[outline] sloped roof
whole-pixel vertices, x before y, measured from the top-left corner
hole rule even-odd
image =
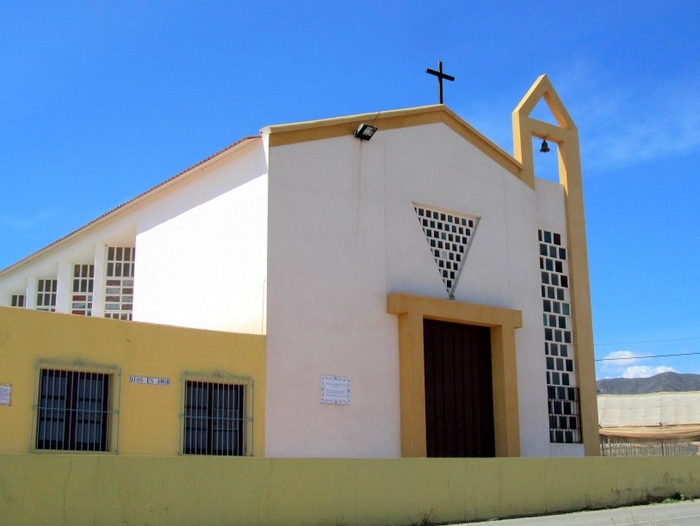
[[[108,211],[93,220],[44,247],[9,266],[0,270],[0,276],[5,273],[18,266],[34,259],[48,250],[64,243],[73,237],[80,233],[96,226],[111,216],[128,208],[135,205],[158,191],[184,179],[192,173],[194,169],[198,168],[225,153],[236,149],[246,143],[253,140],[260,140],[260,136],[247,136],[226,147],[149,189]]]
[[[386,111],[286,124],[269,126],[262,129],[261,134],[268,135],[269,147],[282,146],[302,142],[351,135],[361,123],[371,123],[381,130],[386,130],[437,123],[443,123],[474,145],[505,169],[517,177],[522,179],[523,166],[520,162],[461,118],[446,106],[441,104]],[[193,170],[215,159],[225,153],[236,149],[249,141],[260,140],[261,136],[249,136],[243,138],[113,209],[37,251],[0,271],[0,277],[5,273],[40,256],[45,252],[62,244],[79,234],[98,225],[112,216],[133,206],[163,189],[184,179],[193,173]]]

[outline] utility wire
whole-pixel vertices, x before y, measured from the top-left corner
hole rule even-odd
[[[700,352],[691,352],[689,353],[668,354],[658,355],[653,355],[635,356],[627,357],[611,358],[607,358],[595,359],[596,362],[603,361],[633,360],[645,358],[675,357],[682,356],[700,355]]]
[[[594,343],[594,346],[621,345],[626,344],[655,343],[664,342],[682,341],[693,340],[699,340],[700,337],[690,337],[686,338],[667,339],[655,340],[648,340],[619,342],[605,343]]]

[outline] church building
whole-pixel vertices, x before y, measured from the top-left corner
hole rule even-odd
[[[39,322],[63,315],[111,319],[93,321],[118,327],[140,322],[204,331],[256,335],[263,340],[264,381],[255,383],[235,380],[249,376],[222,352],[210,352],[194,343],[183,356],[177,374],[187,381],[162,382],[162,396],[172,397],[173,429],[182,436],[167,454],[202,453],[278,457],[434,457],[578,456],[598,454],[599,444],[586,237],[577,128],[546,76],[539,77],[513,113],[514,155],[507,153],[443,104],[265,127],[259,135],[242,139],[0,272],[0,318],[15,312],[11,307],[58,313],[34,316]],[[130,367],[131,356],[153,352],[157,339],[132,354],[95,357],[82,348],[80,367],[47,365],[44,359],[33,369],[11,368],[0,374],[0,384],[33,384],[32,403],[38,407],[26,432],[32,449],[77,449],[94,442],[96,451],[116,450],[129,431],[129,412],[124,404],[118,414],[123,433],[72,447],[63,422],[46,408],[70,405],[68,391],[87,384],[111,387],[91,399],[107,406],[165,375],[154,360],[146,372]],[[534,172],[533,136],[559,158],[559,183],[536,177]],[[233,380],[191,380],[188,356],[202,369],[227,371]],[[248,431],[240,432],[255,412],[261,445],[255,452]],[[542,99],[556,124],[530,117]],[[88,370],[94,361],[121,368],[118,378],[102,370]],[[88,434],[98,435],[108,428],[91,419]],[[25,411],[14,397],[11,411]],[[206,423],[191,415],[203,410]],[[46,358],[59,359],[46,345]],[[72,402],[80,420],[81,402]]]

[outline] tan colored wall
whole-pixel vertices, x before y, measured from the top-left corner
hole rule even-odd
[[[139,524],[244,524],[405,525],[419,523],[428,516],[433,523],[441,523],[592,508],[612,507],[646,500],[649,496],[662,497],[678,492],[691,496],[700,495],[700,458],[602,458],[386,459],[291,459],[188,457],[139,457],[88,455],[24,455],[0,455],[0,524],[24,525]]]
[[[30,449],[32,430],[32,405],[37,404],[34,390],[35,366],[38,359],[67,360],[81,359],[104,365],[115,365],[121,368],[121,390],[118,453],[126,455],[178,455],[181,405],[181,377],[184,372],[209,373],[219,370],[230,374],[254,378],[254,456],[264,456],[265,360],[265,337],[199,330],[42,312],[4,307],[0,311],[0,384],[12,384],[11,406],[0,405],[0,453],[27,453]],[[130,384],[130,375],[170,378],[170,386]]]

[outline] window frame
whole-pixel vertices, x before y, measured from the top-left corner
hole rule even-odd
[[[253,456],[253,429],[254,383],[252,378],[232,375],[221,371],[217,371],[211,374],[186,372],[181,376],[180,431],[179,455],[240,457]],[[216,417],[220,414],[234,412],[232,417]],[[192,404],[193,398],[200,402],[196,405]],[[235,436],[231,439],[227,438],[229,433]],[[237,416],[234,411],[239,411]]]
[[[34,402],[32,406],[32,429],[30,451],[38,453],[80,454],[85,453],[116,454],[118,449],[119,409],[121,372],[118,367],[91,363],[84,360],[71,361],[39,360],[35,366]],[[98,440],[90,440],[96,433]],[[51,439],[51,435],[61,438]]]

